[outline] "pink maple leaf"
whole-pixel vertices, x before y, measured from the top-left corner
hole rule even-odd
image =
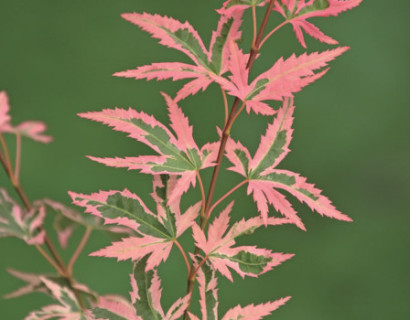
[[[138,112],[132,109],[106,109],[100,112],[92,112],[79,114],[81,117],[96,121],[111,126],[114,130],[128,133],[130,137],[135,139],[147,145],[160,155],[154,155],[119,158],[105,158],[89,157],[93,160],[108,166],[117,167],[123,167],[133,170],[137,169],[146,174],[161,174],[178,175],[179,178],[175,184],[168,200],[171,203],[180,198],[182,194],[186,192],[191,185],[195,187],[197,176],[197,171],[209,167],[213,166],[216,159],[219,143],[209,143],[205,145],[200,149],[194,141],[192,127],[180,108],[175,101],[165,94],[163,95],[168,106],[169,115],[171,122],[171,127],[174,131],[175,135],[164,125],[153,117],[143,112]]]
[[[306,182],[306,179],[295,173],[285,170],[276,169],[277,167],[290,151],[289,147],[292,137],[292,128],[294,107],[292,98],[286,98],[283,105],[279,110],[272,124],[269,124],[266,133],[262,136],[260,144],[253,158],[247,149],[242,144],[231,139],[227,142],[226,155],[233,165],[229,170],[236,172],[247,178],[248,182],[248,194],[252,194],[263,220],[268,221],[269,204],[273,205],[274,209],[305,231],[305,228],[301,220],[285,196],[278,192],[277,189],[284,190],[296,197],[299,201],[304,202],[313,210],[324,216],[345,221],[352,221],[349,217],[343,214],[334,207],[329,199],[321,194],[321,190],[317,189],[314,185]]]
[[[35,141],[44,143],[48,143],[52,141],[52,137],[48,136],[44,134],[46,127],[44,123],[37,121],[27,121],[20,124],[16,126],[11,126],[11,118],[9,114],[10,109],[8,96],[5,91],[0,91],[0,133],[3,132],[10,133],[27,137]]]
[[[217,80],[221,85],[230,95],[235,96],[242,100],[246,105],[247,112],[253,111],[265,115],[272,115],[277,112],[269,106],[265,101],[272,100],[282,101],[284,97],[292,97],[294,93],[298,92],[304,87],[320,78],[326,73],[328,69],[315,73],[314,71],[326,67],[327,63],[343,53],[349,49],[348,47],[342,47],[326,51],[320,53],[316,52],[309,54],[306,53],[299,56],[293,55],[285,60],[281,58],[268,70],[260,75],[248,85],[248,73],[246,69],[247,55],[243,54],[236,44],[232,44],[230,70],[231,74],[230,81],[224,78]]]
[[[119,296],[107,295],[99,297],[97,304],[90,312],[90,318],[94,320],[105,320],[110,316],[115,317],[115,319],[132,320],[141,320],[141,318],[136,316],[135,310],[133,306],[125,299]],[[100,318],[100,313],[104,313],[104,318]]]
[[[130,13],[122,14],[123,18],[138,26],[143,30],[151,34],[152,37],[160,40],[160,44],[178,50],[182,52],[192,59],[195,65],[175,62],[155,63],[132,70],[114,73],[114,75],[120,77],[151,80],[156,78],[158,80],[171,79],[175,81],[183,79],[194,79],[189,82],[177,93],[176,100],[178,101],[196,93],[200,90],[204,90],[224,73],[227,71],[227,66],[230,54],[229,43],[240,39],[241,35],[239,29],[242,22],[242,13],[238,12],[229,16],[221,15],[217,28],[212,34],[209,51],[205,46],[195,29],[187,22],[183,23],[169,17],[144,13]]]
[[[219,319],[218,314],[218,307],[217,278],[214,270],[212,270],[206,263],[203,264],[198,272],[197,278],[199,286],[201,311],[202,315],[202,320]],[[252,304],[245,307],[237,306],[227,311],[227,312],[222,318],[222,320],[238,320],[242,319],[251,320],[259,320],[270,314],[288,301],[291,297],[287,297],[275,301],[257,305],[256,306]],[[199,318],[193,314],[189,312],[190,320],[199,320]]]
[[[303,35],[303,31],[312,37],[322,42],[330,44],[338,44],[338,42],[332,38],[326,35],[316,26],[305,20],[312,17],[321,17],[336,16],[344,11],[351,9],[359,5],[363,0],[301,0],[297,1],[293,0],[276,0],[274,10],[280,13],[286,20],[288,22],[292,24],[295,33],[302,46],[306,48],[306,44]]]
[[[30,313],[24,320],[45,320],[49,319],[70,320],[80,320],[84,319],[84,313],[72,291],[65,287],[61,286],[55,282],[52,281],[45,278],[41,278],[44,284],[52,294],[53,297],[57,300],[59,304],[54,305],[50,305],[42,308],[41,310]]]
[[[253,246],[247,246],[233,247],[235,244],[235,239],[239,236],[252,231],[263,224],[262,220],[241,221],[235,224],[228,230],[229,224],[229,214],[232,210],[233,202],[231,202],[226,209],[221,212],[220,216],[215,219],[209,228],[207,237],[197,224],[193,224],[193,235],[197,245],[204,253],[208,259],[212,267],[233,282],[233,280],[229,267],[237,272],[241,277],[249,276],[256,277],[270,270],[274,267],[291,258],[293,254],[274,253],[266,249],[260,249]],[[284,224],[289,221],[283,221]]]
[[[175,208],[175,203],[171,208],[167,204],[167,198],[160,195],[158,188],[166,188],[164,184],[154,180],[154,189],[153,196],[159,209],[157,214],[152,213],[142,201],[139,197],[127,190],[121,192],[117,191],[102,192],[87,195],[70,192],[74,204],[86,208],[86,212],[99,217],[103,218],[106,224],[116,224],[121,226],[125,226],[135,231],[140,236],[133,236],[125,238],[118,242],[114,242],[109,246],[91,254],[93,256],[99,256],[113,258],[120,260],[125,260],[129,259],[136,261],[148,256],[147,270],[151,270],[157,266],[163,261],[167,260],[175,240],[183,234],[193,223],[200,209],[200,202],[193,206],[189,207],[185,213],[181,214],[179,208]]]
[[[163,310],[161,303],[162,288],[161,287],[161,281],[156,270],[150,270],[146,272],[147,268],[147,259],[144,258],[137,262],[134,267],[134,272],[130,275],[132,291],[130,292],[131,300],[135,308],[137,316],[142,320],[160,319],[167,320],[177,320],[182,316],[189,304],[190,298],[190,294],[189,294],[182,298],[177,299],[171,306],[166,313]]]

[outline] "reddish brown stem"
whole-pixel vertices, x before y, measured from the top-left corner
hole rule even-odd
[[[40,246],[36,246],[37,250],[41,253],[43,257],[55,267],[56,271],[64,277],[68,285],[73,291],[82,309],[86,310],[86,305],[84,300],[78,290],[74,288],[74,280],[69,274],[66,267],[64,262],[61,258],[45,231],[45,244],[52,256],[55,262],[51,263],[52,260]],[[25,207],[27,211],[33,210],[33,208],[20,183],[15,179],[11,162],[6,160],[0,151],[0,162],[4,168],[15,190],[19,196]],[[3,145],[4,151],[6,153],[8,153],[7,145]],[[41,226],[39,229],[40,231],[44,230]],[[1,133],[0,135],[0,141],[2,138]]]
[[[237,116],[237,112],[241,99],[235,98],[229,114],[228,119],[224,127],[220,142],[218,154],[215,167],[212,176],[206,203],[205,208],[205,216],[207,216],[209,211],[210,210],[220,168],[228,139],[230,135],[230,130]],[[247,66],[248,72],[250,72],[252,68],[260,48],[260,46],[275,0],[270,0],[268,7],[266,11],[262,22],[255,41],[252,46]],[[191,264],[191,273],[188,279],[187,294],[192,294],[195,282],[195,276],[196,274],[194,269]],[[184,314],[184,320],[188,320],[191,300]],[[201,217],[201,229],[204,230],[208,220]],[[195,250],[195,254],[199,253],[198,246]]]
[[[92,232],[92,228],[91,227],[87,227],[85,232],[80,242],[75,251],[70,259],[70,260],[67,267],[67,271],[68,275],[72,276],[73,272],[73,268],[75,264],[86,244]]]
[[[186,265],[187,269],[187,274],[190,275],[191,273],[191,269],[189,261],[187,256],[181,244],[175,239],[174,242],[178,248],[182,255]]]

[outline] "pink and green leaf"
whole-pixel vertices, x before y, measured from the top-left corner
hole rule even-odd
[[[240,51],[236,44],[232,44],[229,70],[233,74],[229,77],[230,81],[224,78],[219,78],[216,80],[229,94],[242,100],[246,105],[248,112],[252,111],[265,115],[273,115],[277,112],[264,101],[275,100],[281,101],[285,98],[292,97],[294,93],[298,92],[305,86],[315,81],[324,75],[328,69],[315,73],[314,71],[326,67],[329,62],[346,51],[349,47],[342,47],[320,53],[304,54],[298,57],[294,55],[285,60],[281,58],[267,71],[258,76],[251,84],[248,84],[248,74],[246,67],[248,57]]]
[[[87,320],[87,319],[74,294],[69,289],[58,284],[43,277],[42,280],[45,285],[51,292],[53,296],[59,303],[58,305],[50,305],[43,308],[39,311],[35,311],[31,313],[24,320],[44,320],[48,319],[71,320]]]
[[[161,305],[161,295],[162,291],[161,286],[161,282],[156,270],[151,270],[147,271],[147,259],[143,258],[136,263],[134,267],[134,271],[131,277],[131,283],[132,289],[131,296],[131,300],[135,308],[137,316],[142,320],[175,320],[182,316],[188,306],[190,296],[188,295],[175,301],[166,314],[164,312]]]
[[[245,307],[237,306],[229,310],[224,316],[221,320],[239,320],[243,319],[250,320],[259,320],[269,315],[283,305],[288,301],[289,301],[290,297],[286,297],[275,301],[257,305],[249,305]]]
[[[46,127],[44,123],[37,121],[27,121],[20,124],[16,126],[11,126],[11,118],[9,114],[10,109],[8,97],[6,91],[0,91],[0,132],[10,133],[22,136],[27,137],[35,141],[44,143],[48,143],[52,141],[52,137],[44,134]]]
[[[126,20],[138,26],[143,30],[151,34],[152,37],[160,40],[160,44],[181,51],[191,58],[197,64],[208,68],[208,53],[202,41],[197,32],[188,22],[182,23],[170,17],[157,15],[158,14],[153,15],[146,13],[126,13],[121,16]]]
[[[0,189],[0,237],[16,237],[23,240],[28,244],[33,245],[39,245],[43,243],[45,235],[44,231],[39,229],[43,224],[45,216],[45,208],[41,206],[35,208],[30,211],[27,211],[17,204],[8,194],[5,189]]]
[[[167,204],[162,203],[158,214],[156,215],[149,210],[138,196],[129,192],[127,189],[121,192],[115,191],[105,192],[101,192],[97,194],[85,195],[70,192],[74,204],[86,208],[86,212],[90,213],[99,217],[103,218],[106,224],[118,224],[132,229],[141,235],[140,237],[129,237],[124,239],[96,252],[92,253],[93,256],[99,256],[113,258],[120,260],[125,260],[130,259],[134,261],[142,259],[144,257],[149,256],[147,265],[150,270],[159,265],[162,261],[166,261],[168,257],[176,238],[183,234],[193,223],[199,212],[200,204],[197,204],[189,208],[184,214],[180,214],[179,209],[175,210]],[[156,188],[156,201],[161,201],[160,189]],[[166,198],[161,200],[166,202]]]
[[[141,320],[141,318],[136,316],[135,310],[133,306],[127,301],[121,297],[117,296],[103,296],[100,297],[96,307],[93,308],[90,313],[92,314],[92,319],[99,320]]]
[[[226,156],[233,165],[229,170],[236,172],[248,179],[248,194],[253,194],[253,198],[264,222],[268,224],[269,205],[272,205],[276,211],[280,213],[291,222],[303,230],[306,230],[304,225],[289,201],[278,190],[285,190],[302,202],[306,203],[312,210],[316,211],[323,216],[345,221],[351,221],[351,219],[336,209],[328,198],[322,195],[320,190],[314,187],[314,185],[307,183],[306,179],[293,172],[282,170],[278,170],[277,167],[290,151],[289,147],[292,137],[293,110],[294,112],[293,99],[285,99],[283,106],[279,110],[272,124],[268,125],[268,128],[264,136],[262,136],[260,144],[253,158],[247,149],[240,142],[236,142],[231,139],[227,141]]]
[[[362,0],[301,0],[297,1],[291,0],[277,0],[275,4],[274,10],[278,11],[287,21],[291,23],[298,39],[302,46],[306,48],[306,44],[304,38],[302,30],[314,38],[322,42],[329,44],[338,44],[338,42],[330,37],[325,35],[320,29],[306,20],[307,19],[313,17],[321,17],[336,16],[344,11],[351,9],[359,5]]]
[[[225,2],[224,3],[222,7],[222,8],[217,11],[222,15],[231,16],[231,15],[236,13],[237,11],[242,12],[252,7],[253,6],[264,6],[270,1],[268,0],[229,0]]]
[[[80,226],[83,226],[94,230],[108,233],[112,235],[124,236],[134,234],[134,233],[130,228],[103,224],[104,220],[96,216],[90,215],[84,215],[77,211],[58,202],[49,199],[45,199],[36,203],[45,205],[47,211],[49,211],[55,214],[54,223],[54,228],[57,233],[58,239],[62,248],[66,248],[74,230]]]
[[[328,50],[320,53],[316,52],[309,54],[303,54],[298,57],[294,55],[285,60],[282,58],[275,63],[272,68],[258,76],[250,85],[245,101],[254,101],[281,100],[286,97],[291,97],[294,93],[298,92],[305,86],[323,76],[325,72],[314,73],[314,71],[326,67],[328,63],[349,49],[348,47],[342,47],[331,50]]]
[[[9,114],[10,108],[9,103],[9,99],[7,94],[5,91],[1,91],[0,94],[0,131],[4,131],[4,127],[8,127],[11,120],[11,118]]]
[[[218,271],[230,280],[233,281],[232,275],[229,269],[236,271],[241,277],[249,276],[256,277],[270,270],[274,267],[291,258],[292,254],[273,253],[269,250],[248,246],[234,247],[236,238],[249,232],[253,232],[256,228],[262,225],[262,222],[254,220],[250,223],[246,223],[242,221],[233,225],[231,229],[227,231],[229,227],[229,214],[232,209],[233,203],[231,203],[226,209],[221,212],[220,216],[215,219],[208,229],[208,234],[207,238],[198,225],[193,224],[193,235],[197,246],[206,254],[213,269]]]
[[[43,281],[45,279],[62,286],[66,285],[66,278],[61,277],[60,275],[46,274],[36,274],[23,272],[11,269],[7,269],[9,273],[16,278],[25,282],[25,285],[18,289],[8,294],[3,297],[8,299],[20,297],[27,294],[35,292],[40,292],[48,295],[53,296],[53,292],[49,288]],[[93,301],[97,301],[97,294],[89,289],[88,287],[83,284],[73,282],[72,286],[79,292],[88,298]]]

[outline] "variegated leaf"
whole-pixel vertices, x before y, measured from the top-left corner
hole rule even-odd
[[[15,202],[7,193],[5,189],[0,189],[0,237],[6,237],[10,236],[19,238],[23,240],[28,244],[33,245],[38,245],[43,243],[45,234],[43,230],[39,230],[43,223],[45,216],[45,208],[41,206],[35,208],[28,212]]]
[[[129,136],[147,145],[159,154],[158,156],[146,156],[119,158],[102,158],[90,157],[91,159],[109,166],[140,170],[144,173],[151,174],[167,174],[181,176],[177,184],[169,198],[170,202],[176,201],[182,194],[188,190],[191,185],[195,186],[196,183],[197,171],[214,165],[213,161],[217,158],[218,143],[207,144],[201,149],[199,149],[193,138],[192,128],[189,124],[188,120],[183,113],[174,100],[167,95],[163,94],[167,104],[171,122],[171,126],[175,133],[175,135],[165,126],[153,117],[148,115],[143,112],[138,112],[132,109],[126,110],[122,109],[106,110],[81,114],[79,116],[89,119],[111,126],[115,130],[128,133]]]
[[[230,71],[232,74],[229,81],[223,79],[217,80],[220,84],[230,95],[235,96],[242,100],[246,105],[248,113],[252,110],[256,113],[260,113],[264,115],[272,115],[276,113],[265,101],[274,100],[281,101],[285,98],[292,97],[294,93],[298,92],[304,87],[320,78],[326,73],[328,69],[315,73],[314,71],[319,70],[327,66],[328,63],[349,49],[348,47],[342,47],[326,51],[320,53],[316,52],[309,54],[303,54],[298,57],[294,55],[285,60],[281,58],[267,71],[261,74],[248,85],[248,74],[245,69],[247,58],[239,49],[237,45],[233,43],[231,53],[231,58]]]
[[[262,136],[260,144],[253,158],[247,149],[241,144],[230,139],[227,144],[226,153],[227,157],[233,165],[229,170],[234,171],[247,178],[248,182],[248,194],[252,194],[263,219],[268,224],[269,204],[298,227],[305,230],[305,227],[290,203],[278,190],[284,190],[296,197],[299,201],[304,202],[313,210],[324,216],[350,222],[350,218],[339,211],[334,207],[329,199],[321,194],[321,190],[317,189],[314,185],[306,182],[306,179],[295,173],[285,170],[276,169],[277,167],[289,152],[289,145],[292,138],[292,130],[293,114],[294,108],[292,99],[288,98],[284,102],[272,124],[268,125],[268,128],[264,136]]]
[[[29,314],[24,320],[45,320],[49,319],[68,320],[87,320],[87,319],[75,296],[68,288],[61,286],[54,282],[46,279],[42,277],[42,280],[47,287],[52,293],[53,297],[60,303],[57,305],[50,305],[43,308],[39,311],[35,311]]]
[[[141,318],[136,316],[135,310],[133,306],[126,300],[119,296],[113,296],[103,296],[99,298],[97,305],[90,311],[93,320],[141,320]]]
[[[102,219],[96,216],[88,215],[84,215],[77,211],[58,202],[48,199],[35,202],[40,205],[45,205],[47,211],[55,214],[54,223],[54,228],[57,233],[59,242],[62,248],[66,248],[73,232],[79,226],[83,226],[99,231],[105,232],[115,237],[120,237],[135,234],[132,230],[126,227],[113,226],[104,224]]]
[[[321,30],[314,25],[305,20],[312,17],[321,17],[336,16],[342,12],[353,8],[359,5],[363,0],[297,0],[299,1],[291,0],[276,0],[274,10],[278,11],[288,22],[292,24],[293,28],[298,39],[302,46],[306,48],[306,44],[303,35],[303,31],[319,41],[331,44],[338,44],[338,42],[330,37],[325,35]]]
[[[20,124],[16,126],[11,126],[11,118],[9,114],[10,107],[9,104],[9,100],[6,92],[1,90],[0,95],[0,132],[10,133],[22,136],[27,137],[35,141],[44,143],[48,143],[52,141],[52,137],[44,134],[46,127],[44,123],[37,121],[27,121]]]
[[[204,90],[213,82],[222,77],[220,76],[228,70],[228,62],[230,54],[229,43],[241,39],[241,33],[239,29],[242,23],[242,13],[238,12],[229,16],[221,15],[217,30],[213,32],[209,50],[207,50],[198,34],[188,22],[182,23],[172,18],[156,15],[132,13],[122,15],[125,19],[137,25],[150,34],[155,38],[159,39],[161,44],[178,50],[189,56],[196,65],[191,65],[183,63],[155,63],[151,65],[139,67],[137,69],[114,73],[115,76],[150,80],[155,78],[159,80],[169,79],[176,80],[193,78],[194,80],[188,83],[177,93],[176,100],[178,101],[192,94],[196,94],[200,90]]]
[[[270,270],[274,267],[291,258],[293,254],[274,253],[266,249],[261,249],[251,246],[246,246],[234,247],[236,238],[241,235],[252,232],[258,227],[262,225],[262,220],[253,220],[249,222],[242,221],[235,224],[228,230],[229,224],[229,214],[232,209],[233,202],[213,221],[208,230],[208,236],[206,237],[203,231],[195,223],[193,226],[193,234],[197,247],[203,251],[210,261],[212,268],[218,271],[230,280],[233,281],[230,268],[237,272],[242,277],[249,276],[256,277]],[[283,223],[287,223],[286,219]]]
[[[262,319],[266,316],[270,315],[272,312],[276,310],[290,300],[290,297],[286,297],[275,301],[257,305],[249,305],[245,307],[237,306],[229,310],[221,320],[239,320],[243,319],[250,320],[258,320]]]
[[[131,300],[135,308],[137,316],[142,320],[175,320],[180,318],[183,314],[188,306],[190,294],[175,301],[166,314],[164,312],[161,305],[161,292],[162,294],[161,282],[156,270],[151,270],[147,271],[147,259],[143,258],[136,263],[134,267],[134,271],[131,277],[131,283],[132,289],[131,296]]]
[[[10,299],[11,298],[15,298],[31,293],[36,292],[40,292],[48,295],[53,296],[53,293],[44,281],[44,279],[52,282],[60,286],[66,285],[66,279],[58,275],[46,274],[36,274],[23,272],[11,269],[7,271],[16,278],[26,282],[24,286],[8,294],[4,295],[4,298]],[[77,283],[73,283],[72,285],[76,290],[84,295],[89,299],[93,301],[97,301],[97,294],[91,290],[83,284]]]
[[[152,213],[145,205],[139,197],[127,190],[121,192],[117,191],[103,192],[88,195],[78,194],[70,192],[74,204],[86,208],[86,212],[90,213],[99,217],[103,218],[106,224],[115,224],[128,227],[141,235],[140,237],[130,237],[122,239],[120,242],[115,242],[110,246],[93,253],[94,256],[101,256],[115,258],[119,260],[124,260],[128,259],[137,260],[149,255],[147,267],[151,269],[155,267],[167,259],[175,239],[179,237],[186,229],[190,227],[199,211],[200,203],[191,207],[182,215],[178,212],[167,211],[165,214],[161,211],[157,214]]]

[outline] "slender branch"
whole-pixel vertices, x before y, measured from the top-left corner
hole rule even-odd
[[[230,130],[236,118],[235,116],[240,103],[240,99],[235,98],[229,114],[228,119],[224,127],[220,142],[219,150],[210,185],[205,207],[205,216],[208,216],[208,213],[211,207],[213,195],[215,190],[218,176],[227,141],[230,135]],[[270,17],[275,0],[270,0],[269,4],[266,11],[255,41],[254,45],[252,46],[247,65],[248,72],[250,72],[252,68],[260,48],[260,46],[269,18]],[[191,266],[191,273],[188,279],[187,294],[191,294],[193,290],[195,282],[195,276],[193,268]],[[184,320],[189,320],[189,312],[191,303],[191,299],[187,308],[184,314]],[[208,219],[201,219],[201,229],[204,230]],[[199,253],[199,249],[197,246],[195,253]]]
[[[210,209],[209,208],[208,217],[209,217],[215,208],[224,200],[238,189],[242,186],[248,182],[248,180],[245,180],[235,186],[230,190],[214,203]]]
[[[260,44],[260,47],[262,47],[265,42],[275,33],[282,27],[288,23],[289,21],[290,20],[286,20],[284,21],[267,34],[263,39]]]
[[[51,264],[62,277],[66,277],[66,275],[62,269],[59,266],[44,250],[40,245],[35,245],[36,248],[45,259]]]
[[[73,273],[73,268],[75,263],[80,255],[86,244],[92,232],[92,228],[91,227],[87,227],[85,232],[82,238],[75,251],[70,259],[70,260],[67,267],[67,272],[70,277]]]
[[[221,87],[220,86],[221,90],[224,104],[225,116],[224,124],[225,126],[228,120],[228,114],[229,112],[228,107],[228,103],[226,93],[226,91]]]
[[[11,160],[10,155],[8,150],[7,145],[4,138],[2,134],[0,132],[0,141],[4,154],[6,162],[8,167],[11,168]]]
[[[185,252],[181,244],[175,239],[174,242],[178,248],[182,255],[186,265],[187,269],[187,274],[190,275],[191,273],[191,267],[189,261]]]
[[[45,244],[53,257],[54,261],[51,258],[40,246],[36,247],[46,260],[51,263],[58,273],[62,275],[65,279],[68,285],[73,291],[82,309],[86,310],[86,305],[84,300],[80,293],[74,286],[74,281],[72,277],[68,274],[67,269],[64,262],[61,258],[51,241],[46,232],[44,238]],[[31,211],[33,208],[20,183],[16,180],[11,166],[11,162],[6,160],[0,151],[0,162],[4,168],[15,190],[19,196],[25,207],[27,211]],[[6,144],[0,133],[0,142],[2,139],[4,143],[3,147],[5,154],[8,154],[8,149]],[[38,228],[40,231],[44,230],[42,226]]]
[[[237,97],[233,103],[227,123],[224,128],[223,133],[221,138],[221,142],[217,158],[212,177],[205,209],[205,213],[207,213],[211,205],[221,164],[227,141],[230,134],[230,130],[235,120],[235,115],[239,105],[240,101]],[[247,65],[248,72],[250,72],[252,68],[258,52],[259,52],[259,47],[269,18],[274,4],[275,0],[270,0],[269,4],[260,28],[256,38],[255,44],[255,48],[252,48],[250,54],[249,59]]]
[[[199,171],[196,172],[197,178],[199,182],[201,193],[202,201],[201,218],[204,217],[205,211],[205,204],[206,198],[204,188],[203,182],[200,174]]]
[[[14,174],[14,178],[17,182],[19,181],[21,162],[21,157],[22,149],[21,144],[22,146],[21,139],[21,135],[20,133],[16,133],[16,150],[15,163]]]
[[[252,46],[254,46],[256,41],[257,33],[257,22],[256,9],[256,5],[252,5],[252,15],[253,27],[253,31]]]
[[[239,109],[232,118],[232,120],[230,122],[230,126],[228,127],[227,128],[228,131],[230,131],[233,124],[236,120],[239,115],[244,109],[246,105],[246,104],[244,101]]]

